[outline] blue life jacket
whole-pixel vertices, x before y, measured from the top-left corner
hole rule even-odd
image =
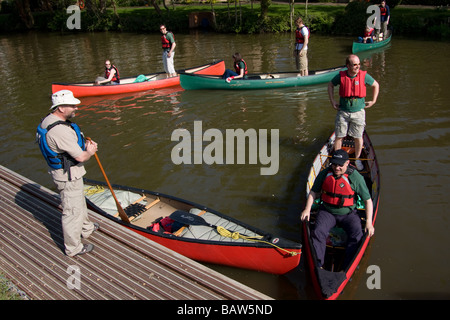
[[[49,166],[54,169],[64,169],[65,173],[71,166],[76,166],[79,162],[76,160],[66,152],[62,153],[57,153],[51,150],[48,145],[47,140],[47,132],[57,125],[61,124],[69,126],[76,132],[78,139],[78,144],[84,152],[86,150],[84,137],[78,125],[67,120],[68,121],[57,121],[49,125],[47,128],[43,129],[40,123],[37,128],[36,138],[42,153]]]

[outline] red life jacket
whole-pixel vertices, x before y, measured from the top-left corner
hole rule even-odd
[[[109,68],[105,68],[105,78],[108,79],[110,75],[111,70],[112,69],[114,69],[115,70],[115,74],[113,78],[112,77],[111,82],[120,82],[120,78],[118,69],[113,65],[111,65],[111,69],[108,69]]]
[[[387,8],[385,7],[380,6],[380,12],[381,16],[386,16],[387,12]]]
[[[366,30],[364,34],[364,37],[368,37],[373,36],[374,29],[372,28],[371,27],[369,31]]]
[[[165,49],[170,49],[171,47],[170,41],[166,38],[166,35],[162,35],[161,39],[162,41],[162,48]],[[174,36],[172,33],[172,37],[174,38]]]
[[[331,167],[322,186],[322,191],[321,200],[326,203],[332,205],[342,207],[349,207],[355,204],[355,193],[352,189],[348,177],[349,176],[347,173],[343,174],[340,178],[335,178]]]
[[[304,37],[302,33],[300,32],[303,27],[301,28],[297,28],[295,32],[296,34],[296,43],[300,43],[300,44],[304,43]],[[310,33],[309,29],[305,26],[307,28],[308,32],[308,38],[310,37]]]
[[[242,58],[241,61],[236,62],[235,65],[235,70],[238,75],[240,75],[240,71],[239,62],[243,62],[245,66],[244,73],[244,75],[247,75],[248,73],[247,65],[245,61]]]
[[[347,71],[340,71],[340,86],[339,93],[341,97],[357,97],[362,98],[366,97],[366,92],[365,79],[366,71],[359,70],[358,74],[354,78],[350,78],[347,73]]]

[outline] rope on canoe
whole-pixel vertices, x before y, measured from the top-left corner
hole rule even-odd
[[[85,195],[88,196],[98,193],[101,193],[105,191],[105,188],[102,186],[97,185],[95,186],[91,186],[85,189]]]
[[[298,254],[297,252],[287,250],[267,241],[261,240],[260,239],[264,237],[262,236],[245,236],[241,234],[238,232],[232,232],[228,230],[221,226],[217,226],[216,228],[219,234],[225,237],[231,238],[234,240],[242,239],[256,242],[265,243],[277,248],[278,249],[287,253],[292,256],[294,256]]]

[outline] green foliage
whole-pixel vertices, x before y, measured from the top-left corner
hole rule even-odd
[[[364,30],[367,20],[369,16],[366,12],[367,8],[372,3],[362,2],[350,2],[346,7],[343,13],[337,14],[334,25],[334,33],[344,34],[349,35],[360,35]]]
[[[85,9],[81,13],[81,25],[82,31],[117,31],[143,33],[151,33],[158,32],[160,23],[168,25],[169,29],[178,33],[187,31],[189,23],[189,13],[199,11],[211,11],[211,6],[208,0],[206,4],[169,6],[169,11],[162,7],[160,16],[152,6],[144,7],[117,7],[117,16],[110,7],[102,15],[96,11],[89,12]],[[238,6],[236,12],[234,5],[215,5],[214,10],[216,14],[216,32],[229,33],[241,33],[246,34],[290,32],[290,8],[288,4],[271,4],[267,13],[263,19],[259,4],[255,2],[252,9],[250,4]],[[348,35],[356,36],[361,34],[369,16],[366,12],[367,7],[372,4],[364,1],[354,1],[344,7],[332,5],[308,6],[307,17],[304,4],[295,4],[294,19],[299,16],[303,17],[306,24],[313,33]],[[391,18],[390,27],[394,28],[394,34],[412,35],[417,34],[431,37],[450,38],[449,12],[446,8],[430,9],[422,9],[398,7],[391,11]],[[78,30],[72,31],[67,29],[66,23],[69,16],[66,12],[63,4],[73,0],[58,0],[58,8],[52,12],[34,12],[35,29],[63,32],[79,32]],[[26,30],[17,13],[0,14],[0,32],[22,31]],[[116,0],[116,4],[130,5],[145,0]]]

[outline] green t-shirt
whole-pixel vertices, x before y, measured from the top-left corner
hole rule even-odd
[[[175,42],[174,37],[172,32],[168,32],[165,34],[165,38],[169,41],[170,45],[171,47],[174,42]],[[170,50],[169,48],[166,50]]]
[[[365,98],[346,98],[340,97],[340,106],[339,106],[342,111],[352,112],[356,112],[361,110],[364,109],[365,105]],[[374,82],[374,78],[367,73],[366,72],[365,79],[365,84],[371,86],[372,86]],[[340,74],[338,73],[331,81],[334,86],[336,86],[340,85]],[[354,77],[350,77],[352,78],[356,77],[356,74]]]
[[[351,187],[360,198],[364,201],[371,199],[371,196],[368,189],[363,176],[355,169],[348,177],[350,182]],[[322,191],[322,186],[328,172],[330,168],[326,168],[319,173],[314,182],[313,186],[311,190],[318,194]],[[356,199],[355,204],[350,207],[337,207],[323,203],[326,210],[333,214],[343,215],[347,214],[351,211],[356,207]]]

